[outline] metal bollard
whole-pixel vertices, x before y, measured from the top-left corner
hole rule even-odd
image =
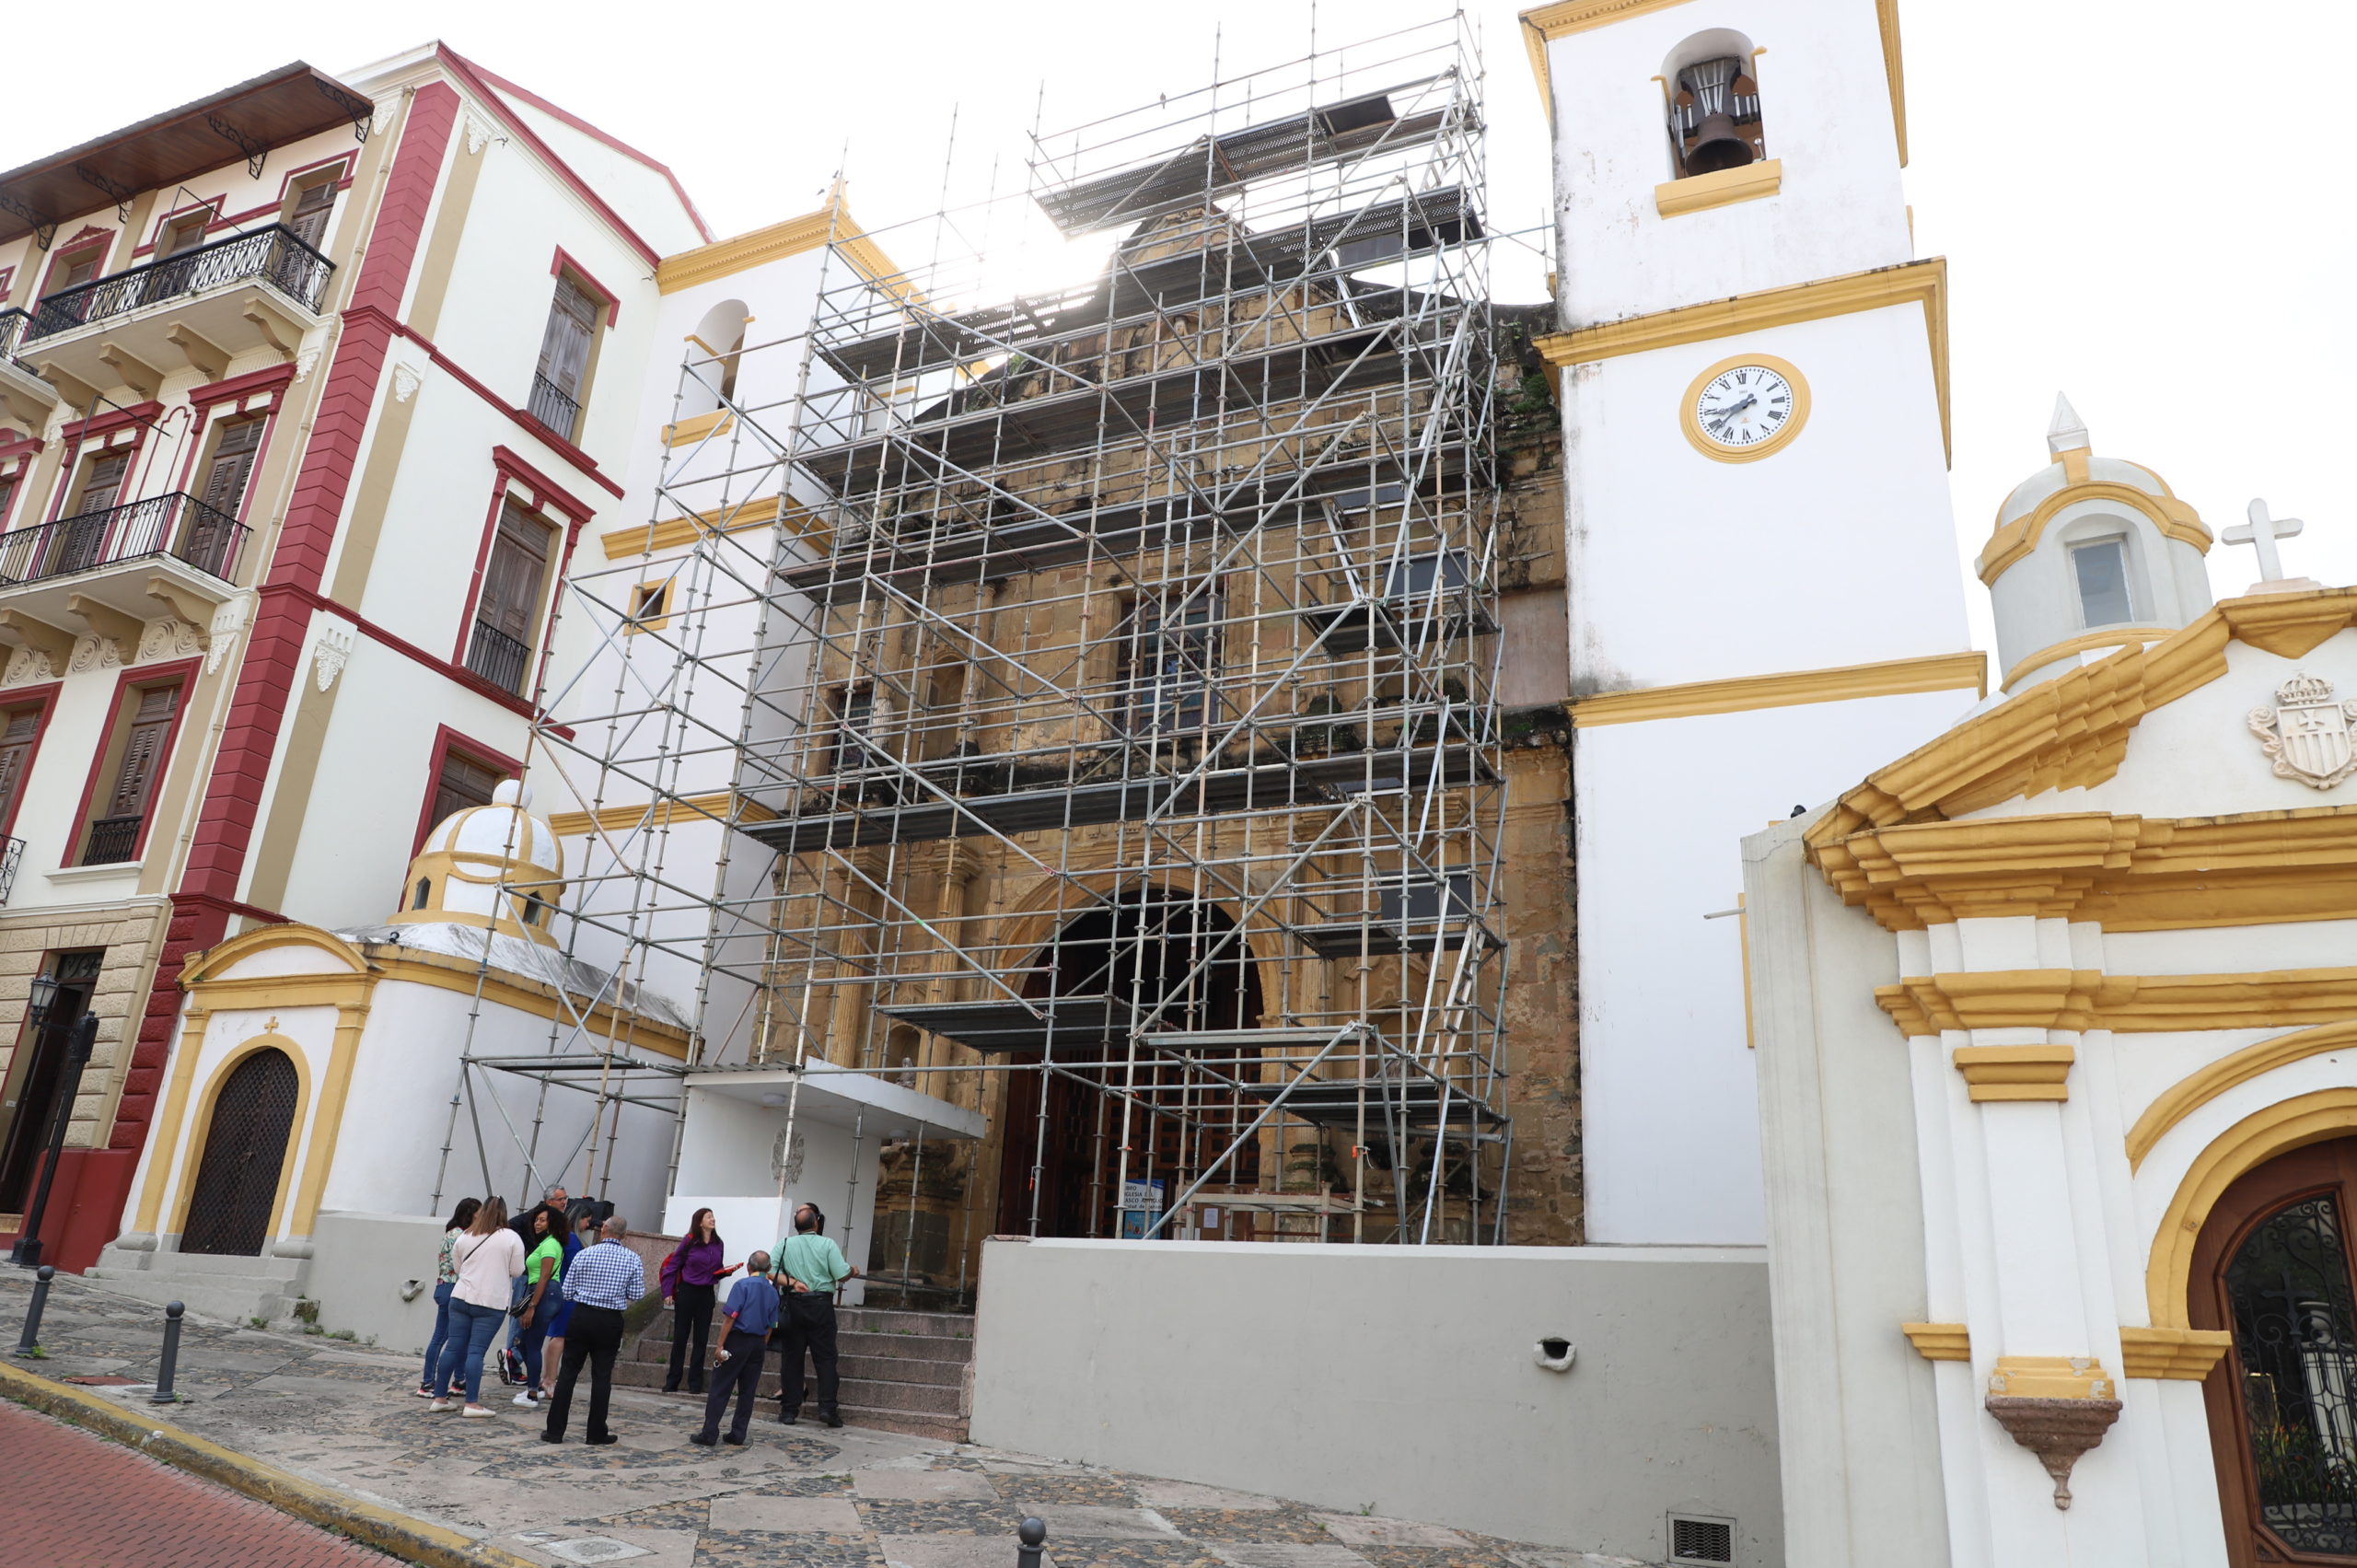
[[[1042,1548],[1047,1533],[1047,1527],[1041,1519],[1035,1516],[1024,1518],[1018,1529],[1017,1568],[1041,1568]]]
[[[165,1309],[167,1319],[156,1391],[151,1396],[152,1403],[173,1403],[178,1400],[173,1387],[181,1328],[181,1319],[185,1309],[183,1302],[173,1301],[167,1304]]]
[[[20,1337],[13,1353],[19,1357],[32,1356],[37,1351],[40,1328],[51,1285],[55,1271],[53,1266],[42,1265],[37,1270],[35,1284]]]

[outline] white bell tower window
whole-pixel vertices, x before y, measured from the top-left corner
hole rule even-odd
[[[2129,575],[2127,540],[2115,536],[2073,544],[2069,551],[2084,627],[2091,628],[2128,622],[2134,619]]]

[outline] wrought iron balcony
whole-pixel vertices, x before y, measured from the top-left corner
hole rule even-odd
[[[521,695],[531,652],[530,647],[483,621],[478,620],[470,641],[466,664],[470,671],[510,693]]]
[[[41,298],[23,334],[26,345],[87,325],[128,315],[143,307],[237,283],[264,283],[308,311],[316,311],[334,265],[285,226],[274,226],[207,244]]]
[[[580,411],[578,402],[544,377],[535,373],[527,412],[566,441],[574,440]]]
[[[133,815],[96,819],[91,823],[87,842],[80,862],[87,866],[121,864],[134,859],[143,816]]]
[[[24,852],[24,841],[12,837],[0,837],[0,906],[5,906],[10,898]]]
[[[168,555],[223,582],[230,581],[248,530],[233,517],[184,493],[170,493],[0,534],[0,587],[85,572],[120,563]]]
[[[0,311],[0,359],[13,360],[17,357],[18,347],[30,319],[27,312],[18,308],[11,308]]]

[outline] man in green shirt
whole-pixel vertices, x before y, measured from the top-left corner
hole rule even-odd
[[[795,1233],[780,1241],[778,1249],[784,1312],[779,1332],[783,1346],[780,1422],[796,1425],[803,1397],[805,1351],[815,1364],[819,1414],[829,1428],[843,1425],[838,1409],[839,1383],[834,1293],[843,1281],[859,1276],[832,1239],[823,1236],[823,1215],[814,1203],[799,1204],[794,1215]]]

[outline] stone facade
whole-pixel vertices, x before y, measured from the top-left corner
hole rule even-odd
[[[82,1080],[67,1137],[68,1148],[103,1148],[122,1091],[136,1028],[132,1023],[144,1005],[169,913],[168,900],[132,900],[120,904],[0,917],[0,1016],[22,1016],[32,981],[52,953],[103,948],[104,954],[89,1009],[100,1019],[91,1059]],[[29,1048],[29,1037],[22,1033],[0,1049],[0,1075],[15,1070],[17,1053]]]

